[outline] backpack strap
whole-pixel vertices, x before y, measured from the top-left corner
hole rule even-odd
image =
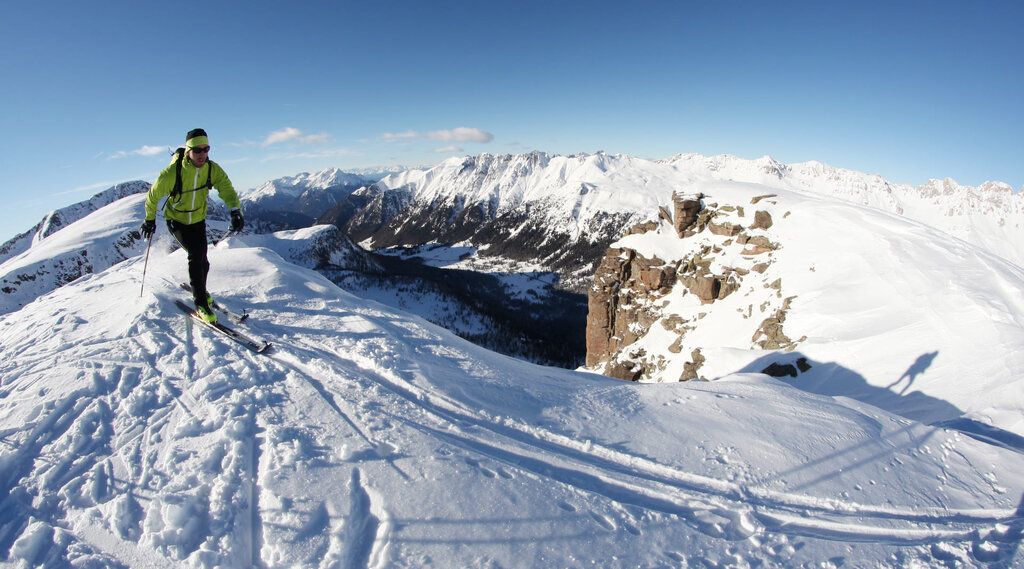
[[[173,201],[180,204],[183,195],[182,168],[184,158],[186,151],[185,147],[180,147],[175,151],[176,159],[176,176],[175,183],[169,195],[169,199],[165,202],[165,206],[181,213],[189,213],[197,210],[181,210],[170,204]],[[191,192],[213,188],[212,179],[213,161],[207,160],[209,165],[206,182],[204,185],[189,191]]]
[[[172,190],[170,193],[170,197],[175,200],[180,201],[183,186],[181,173],[183,160],[186,150],[184,147],[180,147],[175,151],[176,159],[176,180]]]
[[[213,189],[212,178],[212,171],[214,166],[214,162],[208,159],[207,162],[209,167],[208,169],[206,184],[199,189]]]

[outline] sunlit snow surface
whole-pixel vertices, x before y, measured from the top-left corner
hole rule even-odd
[[[422,321],[348,294],[314,272],[289,264],[268,249],[227,245],[211,249],[211,293],[226,305],[253,314],[244,330],[275,342],[271,354],[256,355],[192,322],[174,304],[185,261],[182,253],[152,255],[140,299],[141,257],[68,285],[1,319],[0,456],[0,548],[5,566],[172,567],[500,567],[859,566],[979,566],[999,560],[1013,565],[1021,539],[1024,460],[1020,453],[898,417],[848,398],[813,395],[758,374],[729,375],[713,382],[637,385],[577,372],[539,367],[484,351]]]
[[[535,186],[496,183],[498,206],[561,188],[580,198],[555,213],[581,219],[604,208],[641,209],[670,204],[672,191],[703,191],[708,201],[744,206],[756,195],[777,194],[745,208],[771,210],[778,249],[764,278],[781,278],[783,295],[794,297],[785,326],[792,339],[807,336],[792,354],[764,353],[772,358],[806,356],[815,367],[787,383],[755,372],[762,353],[749,350],[750,331],[734,328],[728,314],[777,299],[728,296],[703,325],[687,339],[706,347],[705,382],[632,384],[580,372],[540,367],[490,353],[416,317],[349,294],[316,273],[286,260],[319,230],[231,238],[211,249],[211,292],[223,305],[253,315],[240,329],[275,343],[270,354],[254,354],[197,324],[176,307],[187,261],[159,226],[143,284],[144,242],[125,240],[126,262],[108,252],[141,222],[140,197],[128,197],[47,237],[3,264],[4,275],[35,274],[3,308],[0,325],[0,567],[384,568],[389,567],[1021,567],[1024,474],[1021,376],[1022,284],[1019,205],[1006,206],[1005,224],[963,225],[992,202],[936,214],[964,188],[936,181],[933,195],[814,163],[795,165],[682,155],[660,163],[606,156],[551,158],[529,155],[508,163],[537,162]],[[686,251],[667,226],[623,244],[669,256]],[[55,267],[88,256],[95,272],[63,287]],[[424,249],[433,264],[479,268],[480,260]],[[443,170],[389,179],[408,182],[445,175]]]

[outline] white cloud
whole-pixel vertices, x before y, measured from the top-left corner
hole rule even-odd
[[[167,146],[158,146],[144,145],[136,150],[128,151],[116,151],[109,159],[121,158],[129,156],[155,156],[170,152]]]
[[[263,147],[279,143],[291,141],[296,141],[302,144],[323,143],[328,142],[328,137],[326,133],[308,135],[296,128],[292,127],[288,127],[272,132],[262,143]]]
[[[412,139],[419,138],[420,135],[415,131],[410,130],[402,133],[385,133],[380,137],[386,140],[393,140]]]
[[[493,141],[494,135],[490,133],[476,128],[464,127],[460,127],[452,129],[432,131],[425,133],[421,133],[411,130],[399,133],[385,133],[380,137],[385,140],[429,140],[447,142],[464,142],[487,143]]]
[[[486,132],[476,128],[463,127],[459,127],[454,129],[434,131],[427,133],[427,137],[432,140],[458,142],[467,142],[488,143],[494,140],[494,136],[490,133]]]

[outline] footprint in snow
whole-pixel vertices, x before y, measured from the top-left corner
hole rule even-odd
[[[603,528],[608,531],[614,531],[616,528],[616,526],[611,519],[601,514],[594,512],[590,512],[591,518],[599,525]]]
[[[467,458],[463,460],[470,466],[477,469],[485,476],[489,478],[497,478],[499,474],[483,466],[479,461],[474,459]]]

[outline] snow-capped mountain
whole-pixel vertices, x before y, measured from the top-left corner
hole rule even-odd
[[[567,330],[582,331],[585,314],[585,298],[551,289],[546,278],[527,275],[499,278],[494,275],[466,270],[442,269],[395,257],[379,257],[356,246],[339,228],[328,224],[270,233],[252,234],[268,225],[251,214],[255,207],[243,200],[248,225],[243,235],[233,235],[229,242],[264,247],[301,266],[314,269],[347,289],[414,313],[489,348],[533,361],[574,368],[583,362],[583,336],[564,342],[552,342]],[[137,194],[88,215],[66,231],[43,237],[30,249],[0,265],[4,296],[0,297],[0,314],[12,311],[85,274],[100,271],[145,250],[137,228],[142,218],[144,194]],[[218,243],[228,231],[226,209],[215,200],[208,219],[208,241]],[[160,223],[152,248],[165,252],[178,246],[167,234]],[[87,212],[86,202],[65,209]],[[537,298],[546,298],[553,306],[538,306]]]
[[[786,182],[787,167],[766,160],[757,179],[698,168],[619,157],[529,155],[445,163],[440,171],[400,174],[371,191],[370,202],[401,193],[427,215],[458,212],[449,222],[468,232],[476,215],[494,236],[534,231],[534,244],[572,246],[609,233],[609,211],[641,226],[625,238],[621,227],[608,242],[652,261],[637,282],[666,293],[650,304],[652,322],[627,322],[646,358],[680,372],[695,345],[703,349],[696,373],[709,381],[630,383],[579,371],[541,367],[486,351],[418,318],[347,292],[308,267],[371,261],[332,228],[316,227],[267,235],[232,236],[211,247],[211,292],[223,305],[252,315],[240,328],[275,344],[270,354],[254,354],[193,321],[176,307],[187,261],[160,230],[147,264],[138,242],[125,260],[57,287],[52,283],[0,318],[0,418],[0,566],[85,567],[639,567],[686,566],[1017,567],[1024,561],[1024,445],[1020,381],[1024,276],[1019,265],[919,221]],[[25,253],[74,252],[137,230],[142,195],[129,195],[43,238]],[[438,266],[482,266],[471,245],[418,247],[415,254]],[[694,226],[678,232],[675,197],[702,195]],[[420,191],[445,174],[469,193],[461,200],[437,187],[421,199]],[[539,246],[529,276],[540,281],[554,254]],[[538,225],[511,223],[528,211],[552,226],[545,234]],[[640,303],[649,298],[622,290],[621,300]],[[669,265],[683,285],[667,288]]]
[[[346,226],[353,239],[374,248],[442,243],[475,248],[473,257],[505,258],[513,265],[524,261],[560,274],[564,288],[583,292],[606,247],[632,225],[657,216],[658,208],[670,202],[672,193],[708,180],[728,180],[824,195],[881,209],[928,224],[1024,266],[1024,198],[1004,184],[992,183],[976,188],[960,186],[951,180],[931,182],[918,188],[888,182],[879,176],[857,173],[814,162],[786,166],[768,157],[753,161],[727,156],[679,155],[659,162],[618,155],[553,156],[537,152],[530,154],[452,158],[430,169],[408,171],[385,177],[372,187],[360,191],[360,206],[334,222]]]
[[[18,254],[12,256],[0,264],[0,313],[7,313],[17,309],[44,294],[88,274],[99,272],[136,255],[145,250],[146,242],[137,231],[144,207],[145,193],[135,193],[149,188],[144,185],[134,185],[128,195],[94,210],[87,207],[71,208],[71,216],[61,212],[54,212],[38,225],[30,246]],[[14,240],[20,247],[28,237],[19,237]],[[108,200],[100,199],[97,204]]]
[[[287,262],[269,248],[245,245],[245,235],[211,247],[211,291],[224,305],[251,313],[244,330],[274,342],[271,353],[255,354],[198,324],[176,308],[185,254],[154,249],[141,299],[142,255],[73,282],[0,319],[0,354],[0,394],[0,564],[13,567],[382,568],[395,567],[639,567],[742,566],[960,567],[1017,566],[1021,560],[1024,454],[893,415],[849,398],[814,395],[757,373],[728,375],[706,383],[636,384],[579,372],[541,367],[487,352],[421,320],[344,292],[315,272]],[[875,359],[903,366],[903,360],[874,352]]]
[[[694,154],[684,154],[662,161],[678,169],[695,172],[708,171],[714,179],[755,183],[782,189],[800,190],[828,196],[893,213],[925,224],[997,254],[1024,267],[1024,194],[1001,182],[987,182],[977,187],[960,185],[951,179],[931,180],[920,186],[892,183],[879,176],[838,168],[817,161],[787,165],[766,157],[756,160],[746,160],[730,156],[707,157]]]
[[[52,211],[46,216],[32,229],[17,236],[0,246],[0,263],[4,263],[9,259],[24,252],[50,235],[95,211],[125,197],[148,191],[149,184],[142,181],[134,181],[116,185],[93,196],[88,200]]]
[[[247,212],[253,220],[277,224],[283,227],[294,229],[310,226],[324,212],[334,207],[356,189],[371,184],[377,180],[377,176],[366,176],[348,173],[336,168],[331,168],[313,173],[305,173],[269,181],[253,189],[241,193],[240,197],[245,200]]]

